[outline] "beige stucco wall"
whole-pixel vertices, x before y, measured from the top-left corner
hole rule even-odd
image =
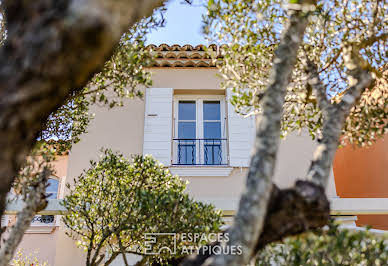
[[[144,118],[144,101],[139,99],[127,100],[124,106],[113,109],[109,109],[104,107],[93,107],[92,110],[95,114],[95,118],[91,122],[85,135],[81,137],[81,141],[73,147],[69,155],[68,182],[72,182],[72,179],[81,174],[83,169],[89,168],[89,160],[98,160],[101,148],[109,148],[115,151],[119,151],[129,158],[133,154],[141,154],[143,146]]]
[[[127,100],[124,107],[110,109],[103,107],[94,106],[91,110],[95,113],[95,117],[90,124],[85,135],[81,137],[81,141],[75,145],[69,155],[67,182],[71,184],[74,178],[81,174],[83,170],[89,168],[89,160],[97,160],[100,154],[99,150],[102,148],[111,148],[112,150],[119,151],[129,158],[133,154],[141,154],[143,146],[144,118],[144,101],[139,99],[132,100]],[[54,266],[85,265],[85,252],[76,247],[76,242],[67,236],[65,227],[61,224],[56,240],[57,252]],[[65,189],[65,194],[69,192]]]
[[[143,145],[144,119],[145,104],[142,99],[127,100],[125,106],[111,110],[99,107],[94,107],[95,117],[88,128],[88,132],[79,143],[75,145],[70,154],[68,175],[70,180],[80,174],[84,168],[88,168],[90,159],[97,159],[101,147],[110,148],[121,152],[128,157],[132,154],[141,154]],[[307,134],[292,133],[281,142],[275,174],[275,181],[281,187],[291,186],[297,178],[304,177],[310,162],[315,145]],[[153,70],[153,87],[181,89],[220,89],[220,79],[216,76],[217,71],[213,69],[179,69],[159,68]],[[183,177],[189,181],[188,192],[197,199],[208,198],[238,198],[245,184],[246,169],[235,168],[229,177]]]
[[[23,257],[28,256],[31,258],[37,258],[39,262],[45,262],[49,265],[55,265],[55,258],[57,250],[56,245],[57,230],[52,233],[48,234],[25,234],[21,243],[17,249],[23,254]]]
[[[156,68],[152,70],[153,76],[153,87],[169,88],[180,89],[221,89],[220,79],[217,75],[218,70],[209,68],[186,69],[172,68]]]
[[[71,265],[78,266],[85,265],[86,257],[86,253],[76,246],[76,240],[74,240],[67,235],[66,234],[66,230],[65,226],[61,222],[61,225],[58,230],[55,244],[57,252],[55,258],[55,263],[50,266],[67,266]]]
[[[144,121],[145,102],[140,99],[126,100],[124,107],[109,110],[108,108],[95,106],[91,110],[96,114],[88,128],[88,132],[82,137],[80,142],[75,145],[69,155],[67,173],[67,182],[72,182],[73,178],[77,177],[83,170],[88,168],[90,159],[98,160],[99,149],[103,147],[119,151],[129,158],[133,154],[141,154],[143,149]],[[275,174],[275,182],[281,187],[291,186],[296,178],[304,177],[310,162],[315,145],[306,134],[298,134],[294,133],[281,142]],[[237,202],[245,184],[246,168],[234,168],[229,176],[225,177],[183,177],[189,181],[187,192],[197,199],[232,201]],[[216,89],[221,90],[220,81],[216,75],[216,70],[210,69],[172,69],[161,68],[153,70],[153,88],[172,88],[181,90]],[[50,235],[54,238],[57,252],[52,253],[56,266],[75,265],[84,265],[85,254],[75,246],[75,241],[65,235],[65,229],[62,225],[55,233]],[[335,195],[335,190],[331,194]]]
[[[108,148],[119,151],[129,158],[132,154],[141,154],[143,149],[144,121],[145,102],[140,99],[135,99],[131,100],[125,100],[125,106],[109,110],[108,108],[95,106],[91,109],[95,113],[95,117],[91,122],[88,128],[88,133],[83,136],[80,142],[75,145],[69,155],[68,182],[72,182],[73,178],[78,176],[83,170],[88,168],[90,159],[97,160],[100,153],[99,151],[101,147]],[[153,87],[181,89],[221,89],[219,80],[216,76],[216,71],[211,69],[161,69],[153,69]],[[235,169],[230,177],[206,177],[184,178],[189,180],[188,191],[191,195],[197,198],[227,197],[238,198],[244,184],[245,173],[245,169]],[[62,266],[69,265],[69,258],[74,265],[82,265],[84,262],[84,253],[75,247],[75,242],[64,234],[65,229],[61,226],[56,243],[58,250],[62,250],[56,256],[55,266]],[[225,184],[225,187],[220,188],[219,184]]]
[[[278,161],[275,171],[275,183],[282,188],[292,186],[296,179],[304,177],[309,166],[316,144],[306,132],[294,133],[290,134],[286,139],[281,140],[278,156]],[[221,89],[221,85],[219,77],[217,77],[217,70],[211,69],[175,69],[162,68],[153,70],[153,87],[181,89]],[[183,178],[190,182],[188,186],[188,192],[195,197],[200,198],[218,197],[223,198],[227,197],[234,198],[238,198],[244,187],[247,169],[234,169],[229,177],[187,177]],[[333,175],[331,175],[327,191],[328,196],[336,196]]]
[[[91,111],[95,113],[95,117],[91,122],[85,135],[81,137],[81,141],[75,145],[70,153],[69,158],[68,178],[69,182],[81,173],[83,169],[88,168],[90,159],[98,160],[99,151],[101,147],[110,148],[121,152],[128,157],[133,154],[141,154],[143,149],[144,121],[145,102],[140,99],[126,100],[124,106],[111,109],[103,107],[94,106]],[[157,69],[153,69],[153,87],[181,89],[220,89],[220,80],[216,75],[217,71],[213,69],[172,69],[161,68]]]
[[[68,168],[68,157],[69,156],[65,155],[57,158],[56,159],[53,163],[52,161],[53,168],[55,169],[55,175],[59,177],[59,178],[66,177]]]
[[[280,144],[274,178],[276,184],[282,188],[292,186],[297,179],[304,179],[311,162],[317,143],[311,139],[306,130],[301,132],[294,132],[290,134],[284,139],[282,139]],[[329,197],[336,197],[336,192],[333,172],[331,169],[331,172],[326,192]]]

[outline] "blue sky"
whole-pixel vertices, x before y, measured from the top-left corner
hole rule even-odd
[[[167,11],[165,15],[166,22],[166,26],[151,32],[147,37],[147,44],[154,44],[158,45],[164,43],[171,45],[176,44],[182,45],[187,44],[195,45],[202,44],[207,44],[204,37],[201,32],[202,16],[206,10],[203,6],[183,4],[181,0],[170,0],[167,6]]]

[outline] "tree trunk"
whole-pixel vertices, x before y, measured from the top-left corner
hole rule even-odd
[[[268,210],[265,219],[263,230],[253,251],[254,255],[267,244],[281,240],[285,237],[295,235],[311,230],[320,228],[328,223],[330,216],[330,208],[329,203],[325,194],[325,189],[329,175],[331,165],[337,146],[343,124],[353,105],[356,103],[363,91],[373,83],[373,79],[371,75],[364,66],[356,48],[352,47],[346,59],[352,62],[347,63],[356,67],[351,68],[349,65],[350,74],[355,81],[347,91],[348,97],[344,99],[338,104],[331,104],[326,95],[326,87],[320,82],[317,69],[315,65],[309,62],[308,72],[310,75],[310,82],[317,96],[321,108],[324,113],[323,134],[323,138],[316,149],[307,177],[311,181],[297,181],[294,188],[280,190],[274,185],[268,206]],[[201,249],[198,255],[193,255],[184,259],[181,266],[191,266],[206,265],[206,261],[212,254]],[[220,243],[212,243],[211,246],[220,245]]]
[[[142,17],[151,15],[154,8],[162,4],[165,0],[145,0],[141,1],[133,0],[72,0],[37,0],[33,1],[15,0],[3,0],[2,5],[5,11],[8,37],[0,52],[0,124],[0,216],[4,213],[6,195],[10,189],[13,181],[30,150],[34,144],[48,116],[64,103],[72,91],[83,88],[92,75],[103,67],[104,63],[111,54],[121,35],[125,31]]]
[[[261,99],[263,114],[256,120],[257,133],[254,148],[254,154],[251,160],[245,189],[241,197],[237,213],[232,227],[228,231],[229,241],[221,243],[224,247],[240,247],[243,253],[239,255],[225,253],[209,258],[204,265],[245,265],[249,263],[254,254],[254,247],[256,246],[263,227],[272,188],[272,180],[276,161],[276,157],[280,139],[280,122],[282,118],[284,100],[286,91],[297,56],[299,46],[303,39],[305,29],[307,25],[307,15],[301,11],[305,4],[299,4],[297,10],[290,10],[290,17],[288,25],[284,29],[280,42],[275,54],[274,62],[270,77],[269,85],[265,92],[262,101]]]
[[[254,248],[254,255],[268,244],[277,241],[281,240],[286,237],[296,235],[306,231],[320,228],[328,223],[330,218],[330,211],[329,202],[322,187],[308,181],[297,181],[294,187],[281,190],[275,186],[273,187],[262,232],[257,243]],[[212,254],[204,251],[201,247],[198,255],[192,255],[182,261],[181,266],[196,266],[203,265]],[[213,243],[209,245],[214,246],[219,245],[219,243]]]
[[[248,259],[252,259],[260,249],[269,243],[279,240],[287,236],[298,234],[313,229],[321,227],[329,222],[330,212],[329,203],[324,192],[326,187],[332,162],[344,122],[351,109],[366,88],[372,85],[374,79],[368,70],[368,65],[359,54],[359,47],[351,45],[345,49],[344,58],[350,78],[349,82],[350,86],[339,104],[333,104],[327,99],[326,88],[320,80],[317,68],[312,62],[308,62],[307,72],[310,76],[309,83],[316,93],[319,105],[324,115],[323,130],[323,137],[314,154],[307,176],[308,181],[298,181],[293,189],[280,190],[273,188],[264,220],[252,220],[260,223],[259,228],[263,223],[263,230],[257,238],[250,257]],[[263,164],[255,169],[255,158],[259,153],[259,148],[252,159],[247,186],[253,186],[258,191],[251,191],[250,196],[246,191],[241,201],[238,214],[232,229],[237,228],[235,233],[242,235],[250,232],[252,236],[247,236],[251,244],[255,242],[253,232],[247,227],[253,227],[250,212],[258,213],[258,204],[253,204],[255,199],[266,200],[260,194],[263,188],[254,183],[249,183],[250,176],[255,174],[263,178],[260,167],[264,167],[264,163],[268,163],[269,157],[264,157],[263,161],[256,160]],[[183,261],[182,265],[186,266],[193,265],[210,265],[217,256],[208,253],[202,254],[200,250],[200,254],[191,256]],[[240,256],[230,255],[228,265],[232,261],[240,261],[234,265],[247,265],[249,260],[240,260]],[[256,139],[256,144],[266,141],[268,137],[264,134],[260,136],[260,126]],[[252,204],[242,207],[243,200]],[[224,243],[214,243],[210,245],[218,245],[222,247]],[[236,246],[242,242],[233,241]],[[261,151],[262,156],[269,154]],[[222,266],[222,261],[216,263]],[[265,105],[263,115],[265,119]],[[259,173],[252,173],[252,169]],[[239,214],[243,219],[239,221]],[[264,124],[269,122],[264,120]],[[261,144],[261,148],[266,146]]]

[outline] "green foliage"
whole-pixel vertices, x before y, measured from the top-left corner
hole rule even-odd
[[[342,139],[343,142],[356,143],[372,144],[371,140],[376,139],[384,134],[388,128],[388,84],[388,68],[383,73],[382,77],[377,80],[373,89],[367,89],[363,94],[358,104],[354,106],[349,116],[346,121],[345,128],[345,132]],[[368,132],[368,134],[363,134],[363,132]]]
[[[27,255],[23,255],[23,251],[21,250],[19,250],[14,258],[11,263],[12,266],[48,266],[48,263],[46,262],[40,262],[36,256],[37,254],[37,252],[31,253]]]
[[[273,244],[266,247],[259,255],[257,261],[257,266],[266,265],[291,266],[310,265],[387,265],[388,257],[388,240],[386,235],[376,235],[366,231],[352,231],[344,229],[339,229],[338,225],[330,224],[329,229],[313,233],[307,233],[294,237],[288,238],[281,244]]]
[[[109,61],[106,62],[103,70],[95,75],[84,90],[83,95],[90,95],[90,101],[93,103],[99,103],[107,106],[110,108],[123,105],[123,99],[127,98],[142,97],[141,86],[149,86],[152,84],[150,72],[145,69],[145,67],[150,65],[154,59],[154,55],[149,50],[145,49],[144,40],[140,37],[134,40],[135,37],[128,33],[123,35],[120,43],[116,51]]]
[[[32,190],[36,189],[37,184],[42,181],[40,176],[43,170],[46,169],[50,171],[54,176],[55,171],[52,165],[53,160],[54,161],[57,154],[56,150],[46,143],[42,142],[38,142],[27,158],[19,173],[16,177],[12,186],[14,191],[17,195],[22,197],[23,200],[26,200],[28,193]]]
[[[93,116],[89,111],[90,103],[85,96],[76,96],[60,107],[57,111],[49,116],[44,129],[41,133],[39,139],[41,141],[45,141],[58,151],[59,154],[70,150],[72,144],[76,143],[80,140],[80,136],[87,131],[87,127]]]
[[[64,206],[69,210],[69,214],[63,217],[64,224],[71,230],[70,235],[79,239],[78,245],[90,253],[95,252],[89,261],[93,263],[93,257],[97,258],[103,246],[110,251],[111,257],[123,252],[134,252],[143,254],[145,242],[144,233],[211,233],[218,232],[221,224],[221,218],[220,213],[216,212],[213,206],[194,201],[184,192],[186,185],[184,181],[170,174],[169,170],[149,156],[134,156],[132,163],[121,155],[105,149],[99,162],[91,161],[91,167],[78,177],[71,192],[64,200]],[[146,260],[162,263],[173,256],[168,253],[157,256],[146,256]],[[173,242],[170,238],[160,238],[156,247],[166,246],[172,248]],[[177,257],[185,243],[177,239]],[[200,245],[199,240],[190,245]],[[123,244],[121,250],[119,244]]]
[[[293,131],[307,128],[313,138],[321,136],[322,114],[317,104],[316,98],[307,85],[304,60],[308,58],[319,67],[320,76],[327,88],[328,97],[332,97],[346,90],[349,86],[350,82],[343,58],[343,48],[350,44],[359,45],[361,54],[368,64],[368,68],[380,77],[387,65],[386,24],[385,20],[388,14],[385,1],[359,0],[348,1],[318,1],[315,10],[306,10],[309,14],[310,22],[306,30],[303,43],[298,53],[298,61],[293,72],[293,76],[288,88],[284,108],[284,115],[282,123],[282,135],[284,136]],[[224,79],[223,87],[232,88],[235,95],[231,100],[237,111],[245,114],[253,112],[260,113],[260,97],[266,88],[275,50],[279,42],[281,32],[288,19],[287,6],[282,0],[209,0],[208,5],[208,14],[204,18],[205,25],[204,29],[211,41],[228,44],[222,48],[224,59],[220,65],[220,72]],[[361,102],[360,108],[354,108],[343,128],[344,141],[361,145],[368,144],[385,134],[388,120],[388,99],[381,96],[379,101],[369,101]],[[294,5],[299,1],[288,1]],[[379,88],[387,92],[387,87]],[[366,92],[363,97],[370,97]]]
[[[99,107],[104,106],[111,108],[123,105],[125,100],[143,96],[142,89],[151,85],[152,83],[150,72],[146,68],[154,61],[154,56],[153,52],[145,48],[146,34],[157,27],[162,27],[164,23],[163,15],[166,7],[162,6],[151,16],[141,20],[122,36],[120,42],[111,57],[105,64],[101,72],[96,73],[89,82],[85,88],[73,92],[68,101],[49,117],[39,139],[49,141],[59,152],[68,151],[72,145],[80,140],[80,135],[86,132],[88,124],[93,118],[93,113],[90,109],[91,104],[98,104]]]

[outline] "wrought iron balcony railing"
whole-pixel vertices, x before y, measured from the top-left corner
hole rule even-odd
[[[31,224],[49,224],[54,223],[55,220],[54,215],[37,215],[32,219]]]
[[[174,157],[173,161],[173,165],[227,165],[227,139],[173,139],[173,153]]]

